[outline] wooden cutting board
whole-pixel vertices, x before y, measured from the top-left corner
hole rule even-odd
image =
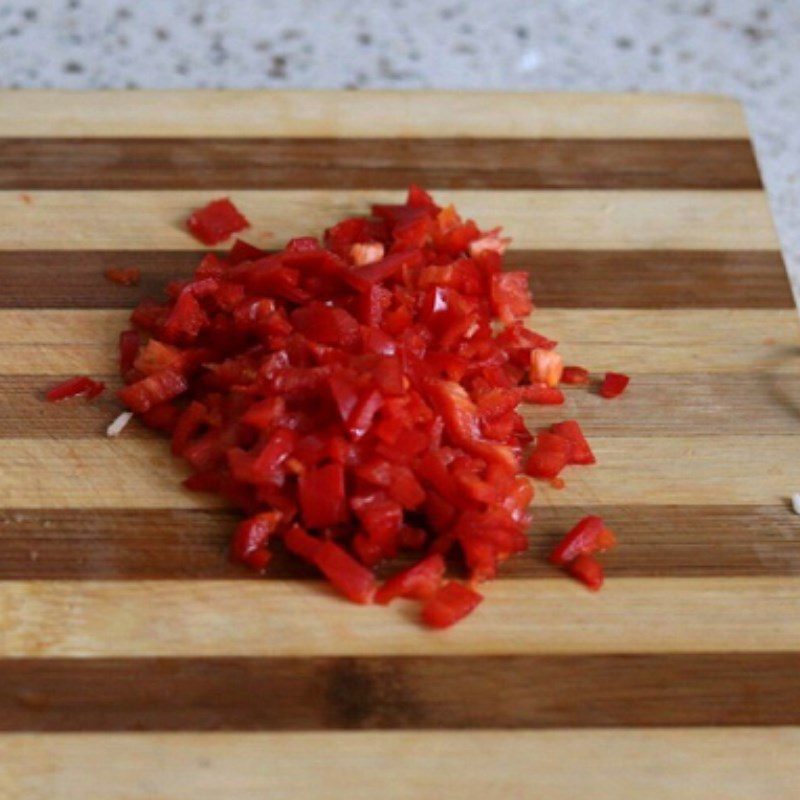
[[[0,94],[0,796],[16,800],[197,800],[430,798],[571,800],[788,798],[800,796],[800,520],[788,500],[800,487],[800,342],[793,303],[742,112],[735,102],[714,97],[407,93],[15,93]],[[486,225],[503,224],[515,240],[508,264],[530,272],[538,305],[532,326],[559,339],[567,362],[632,373],[631,390],[614,403],[574,390],[563,408],[530,410],[533,427],[575,415],[590,437],[600,464],[570,471],[564,492],[539,488],[531,552],[509,563],[472,619],[446,634],[421,630],[408,609],[355,608],[285,561],[260,580],[228,564],[224,551],[235,517],[215,503],[184,492],[165,444],[134,425],[112,442],[103,431],[118,410],[110,395],[95,404],[45,405],[41,392],[60,377],[83,372],[115,382],[115,340],[133,303],[194,266],[200,249],[181,226],[189,210],[228,193],[256,225],[250,238],[263,246],[316,232],[345,213],[361,213],[371,200],[397,201],[412,180]],[[547,567],[543,555],[564,529],[589,512],[602,514],[619,534],[621,547],[607,557],[608,586],[596,596]],[[107,284],[103,268],[136,265],[145,276],[138,290]]]

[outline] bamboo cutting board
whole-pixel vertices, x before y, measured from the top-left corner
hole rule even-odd
[[[13,800],[182,800],[474,798],[724,800],[800,797],[800,518],[789,511],[788,498],[800,488],[800,355],[796,314],[741,109],[732,101],[708,97],[662,96],[227,92],[74,94],[21,92],[0,94],[0,797]],[[576,415],[591,439],[600,464],[570,471],[564,492],[539,489],[531,552],[509,563],[474,617],[450,632],[433,634],[416,626],[405,609],[360,608],[341,601],[288,561],[258,580],[226,562],[225,548],[235,517],[221,505],[179,489],[180,471],[163,443],[134,425],[113,442],[102,433],[116,411],[113,399],[50,407],[41,392],[62,375],[113,376],[116,336],[136,299],[193,268],[200,248],[180,226],[191,208],[228,193],[256,225],[248,238],[266,247],[321,228],[373,200],[395,201],[413,180],[485,225],[503,224],[515,241],[508,265],[530,271],[538,306],[533,326],[559,339],[566,362],[632,373],[631,390],[616,402],[572,391],[564,408],[530,410],[533,427]],[[622,546],[606,558],[608,586],[596,596],[547,567],[542,557],[558,536],[584,513],[601,513],[618,533]],[[145,279],[137,290],[112,286],[101,277],[107,266],[140,266]]]

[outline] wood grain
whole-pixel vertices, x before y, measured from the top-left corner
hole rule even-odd
[[[696,140],[542,139],[535,142],[517,139],[409,138],[403,139],[271,138],[225,139],[36,138],[4,139],[0,156],[0,189],[217,189],[220,185],[235,189],[334,189],[346,186],[355,189],[406,189],[411,182],[438,189],[552,189],[575,188],[610,189],[759,189],[762,184],[749,140]]]
[[[620,413],[619,404],[602,399],[593,388],[565,388],[565,404],[558,406],[522,406],[520,410],[533,431],[570,417],[577,418],[587,436],[628,436],[633,430],[639,435],[688,435],[707,436],[714,435],[797,434],[800,417],[800,377],[789,370],[767,376],[739,372],[727,373],[655,373],[635,375],[635,388],[624,397],[624,414]],[[78,400],[54,404],[43,402],[45,390],[63,380],[63,375],[0,375],[0,438],[18,438],[22,432],[29,439],[77,439],[104,436],[108,423],[122,410],[114,392],[122,385],[119,377],[93,372],[94,377],[107,383],[107,392],[92,401]],[[158,438],[157,434],[133,420],[123,433],[125,439]],[[663,414],[664,407],[681,407],[681,416]],[[743,429],[741,419],[749,417],[747,428]],[[593,380],[597,383],[603,375],[595,373]]]
[[[0,580],[117,580],[210,579],[299,580],[318,577],[314,569],[275,546],[273,559],[264,578],[228,560],[228,550],[232,531],[239,518],[234,512],[166,509],[11,509],[0,512]],[[788,513],[787,504],[759,506],[603,506],[602,515],[622,545],[603,561],[607,577],[800,576],[800,518]],[[584,506],[534,507],[534,520],[529,532],[530,549],[506,563],[498,579],[553,578],[559,573],[547,562],[548,553],[574,522],[597,508],[588,504]],[[413,555],[406,554],[376,569],[381,579],[413,563]],[[460,575],[463,569],[456,561],[449,566],[453,574]]]
[[[0,731],[172,731],[517,729],[798,725],[800,721],[800,653],[527,656],[308,658],[269,658],[17,659],[0,661]]]
[[[643,798],[650,800],[751,800],[758,797],[790,798],[800,791],[796,762],[800,733],[796,728],[759,728],[717,729],[555,731],[331,732],[132,734],[15,734],[0,736],[0,784],[12,800],[151,800],[154,796],[176,800],[299,798],[306,800],[409,800],[423,790],[433,796],[473,796],[489,800],[531,796],[553,800]]]
[[[509,138],[533,139],[538,138],[726,138],[739,139],[748,136],[742,106],[731,98],[706,95],[653,94],[541,93],[422,91],[369,91],[347,92],[315,91],[201,91],[71,92],[41,90],[4,92],[0,106],[0,137],[183,137],[188,139],[210,137],[379,137],[391,139],[412,137]]]
[[[485,229],[501,223],[518,248],[588,250],[606,249],[709,250],[776,250],[779,246],[763,191],[670,190],[586,190],[498,190],[494,191],[450,190],[437,196],[440,201],[454,203],[464,216],[475,218]],[[110,191],[48,191],[30,191],[28,203],[16,191],[0,191],[0,216],[6,222],[0,229],[0,250],[153,249],[183,250],[202,247],[185,230],[184,222],[194,208],[205,205],[210,199],[208,190]],[[319,235],[333,220],[364,213],[370,202],[397,202],[403,193],[373,190],[230,190],[221,185],[215,195],[229,195],[255,226],[249,234],[256,244],[264,245],[303,235]]]
[[[569,654],[787,652],[800,651],[800,577],[619,578],[606,584],[601,595],[592,594],[584,587],[561,576],[551,579],[498,581],[485,588],[486,600],[467,624],[434,634],[415,625],[419,611],[415,604],[358,607],[336,596],[329,586],[314,582],[250,581],[0,581],[0,612],[4,621],[0,658],[285,657],[358,656],[565,655]]]
[[[798,314],[792,310],[740,309],[674,309],[652,310],[614,309],[560,309],[546,308],[535,311],[528,320],[532,328],[560,341],[559,350],[567,363],[586,365],[601,374],[607,370],[625,369],[635,375],[674,373],[762,373],[768,382],[773,374],[796,374],[800,359]],[[129,325],[127,310],[55,310],[1,309],[0,314],[0,375],[70,375],[81,372],[109,375],[117,372],[116,351],[118,333]]]
[[[794,300],[779,251],[628,251],[510,250],[506,255],[506,268],[528,272],[536,304],[543,308],[794,308]],[[145,296],[159,297],[168,281],[190,275],[202,257],[195,251],[119,251],[85,250],[63,251],[24,250],[20,251],[0,251],[0,275],[3,281],[0,308],[28,307],[45,308],[130,308]],[[110,266],[137,266],[143,275],[139,287],[120,287],[105,280],[102,273]]]
[[[789,512],[788,497],[800,487],[800,351],[797,318],[739,104],[708,97],[455,93],[201,92],[65,93],[0,93],[0,645],[0,797],[19,800],[399,799],[436,797],[631,800],[741,800],[800,797],[800,517]],[[486,228],[501,223],[515,239],[506,264],[529,273],[539,307],[530,325],[558,339],[566,362],[632,373],[630,390],[615,402],[572,389],[563,407],[526,410],[532,428],[565,418],[579,418],[600,461],[594,468],[568,468],[563,492],[538,482],[530,551],[508,563],[469,622],[441,634],[422,629],[415,604],[360,608],[343,601],[307,567],[277,553],[264,580],[228,562],[226,551],[236,516],[219,501],[181,490],[182,470],[165,443],[134,424],[112,442],[102,432],[117,410],[115,341],[137,299],[193,268],[203,250],[184,230],[188,213],[215,196],[230,195],[256,226],[244,237],[268,249],[297,234],[318,234],[340,216],[364,213],[370,201],[398,202],[409,179],[420,181]],[[546,563],[546,553],[569,526],[587,513],[601,513],[622,543],[602,558],[609,580],[597,596]],[[109,378],[109,391],[94,403],[45,404],[40,397],[49,383],[80,372]],[[108,266],[142,267],[141,287],[110,286],[101,276]]]
[[[537,502],[555,506],[586,505],[597,507],[621,504],[741,505],[784,504],[800,484],[800,462],[797,458],[800,436],[716,436],[701,438],[690,436],[664,437],[594,437],[592,447],[602,468],[571,467],[564,474],[568,490],[558,491],[541,482],[537,488]],[[163,441],[120,439],[77,439],[70,440],[4,439],[0,451],[0,506],[19,509],[96,508],[188,509],[221,507],[215,496],[187,492],[179,483],[189,472],[170,456]]]

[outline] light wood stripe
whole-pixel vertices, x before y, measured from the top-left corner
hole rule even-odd
[[[0,658],[25,658],[278,656],[513,655],[656,653],[797,652],[800,648],[800,578],[619,578],[608,582],[600,594],[593,594],[575,582],[560,576],[554,579],[498,581],[486,587],[486,600],[467,623],[444,632],[426,631],[413,623],[419,610],[411,605],[357,607],[337,597],[324,584],[268,581],[141,581],[135,582],[13,581],[0,583],[0,610],[4,624],[0,641]]]
[[[567,363],[581,364],[600,373],[607,370],[626,371],[634,375],[678,373],[763,373],[767,382],[772,374],[796,374],[800,357],[798,349],[798,318],[795,310],[723,309],[683,310],[539,309],[528,318],[531,327],[560,341],[559,349]],[[120,331],[128,326],[128,310],[48,310],[0,309],[0,375],[63,375],[84,372],[107,375],[117,372],[117,339]]]
[[[541,482],[537,484],[537,501],[557,506],[586,504],[595,507],[619,504],[747,505],[784,503],[800,486],[799,436],[626,437],[594,438],[591,443],[600,466],[595,468],[570,467],[563,473],[568,489],[560,492]],[[171,457],[164,441],[119,439],[86,440],[4,439],[0,448],[0,506],[25,509],[80,508],[167,508],[182,509],[220,507],[215,498],[184,491],[179,484],[186,474],[183,465]]]
[[[492,191],[450,190],[436,194],[440,201],[454,203],[465,216],[474,217],[484,227],[502,223],[518,249],[538,249],[777,250],[779,246],[763,191],[614,190]],[[231,191],[223,184],[215,191],[30,191],[30,203],[24,202],[16,191],[0,192],[0,216],[5,221],[0,231],[0,250],[151,249],[182,250],[201,247],[185,230],[184,223],[192,209],[206,204],[212,195],[229,195],[256,227],[250,233],[256,244],[277,244],[295,235],[318,235],[336,219],[366,212],[370,202],[397,202],[401,193],[371,190],[321,190]]]
[[[228,559],[229,543],[239,516],[231,511],[122,509],[6,509],[0,513],[0,580],[67,579],[80,580],[203,579],[263,579]],[[603,563],[609,577],[800,576],[800,518],[788,512],[785,504],[766,506],[603,506],[602,515],[622,543]],[[534,507],[529,550],[503,564],[499,579],[552,578],[558,574],[546,559],[549,552],[576,520],[598,509],[590,506]],[[300,560],[277,547],[264,580],[293,580],[317,578],[319,573]],[[412,563],[418,557],[406,552],[396,559],[378,566],[377,573],[383,578]],[[460,565],[450,565],[454,575],[462,574]]]
[[[504,257],[507,269],[528,271],[536,303],[543,308],[794,308],[794,301],[780,252],[760,251],[552,251],[511,250]],[[130,308],[144,296],[159,296],[168,281],[192,274],[201,256],[195,251],[34,251],[0,251],[0,275],[3,281],[0,308],[26,307],[49,308]],[[110,266],[138,266],[143,276],[140,286],[123,288],[105,281],[102,273]]]
[[[415,138],[409,139],[263,138],[259,139],[25,138],[3,140],[0,155],[0,189],[214,189],[223,184],[232,189],[340,189],[406,189],[410,183],[457,189],[554,189],[575,188],[608,189],[760,189],[762,184],[749,140],[613,140]]]
[[[767,381],[762,375],[745,373],[693,373],[641,374],[635,376],[635,391],[629,390],[624,399],[624,414],[618,404],[608,402],[590,389],[565,387],[565,404],[558,406],[522,406],[521,411],[532,430],[569,418],[578,418],[587,436],[615,436],[716,435],[797,434],[800,403],[800,376],[786,371],[774,373]],[[70,439],[104,436],[107,425],[121,410],[114,391],[122,384],[117,376],[93,372],[94,377],[106,382],[107,392],[90,402],[77,401],[54,404],[42,402],[45,391],[63,379],[63,375],[0,375],[0,438],[18,438],[23,432],[26,438],[45,439],[51,438]],[[124,432],[125,439],[155,438],[159,435],[133,422]],[[666,415],[663,408],[680,408],[680,415]],[[596,373],[593,380],[599,382],[603,373]]]
[[[521,729],[760,725],[800,725],[800,653],[702,654],[456,657],[117,659],[7,659],[0,662],[0,731],[152,731],[413,729]]]
[[[547,800],[646,798],[653,800],[753,800],[757,798],[791,798],[800,792],[796,759],[800,738],[797,727],[634,731],[466,731],[426,732],[122,734],[15,734],[0,736],[0,783],[11,800],[192,800],[299,798],[306,800],[409,800],[413,797],[454,797],[505,800],[510,797],[534,797]]]
[[[3,92],[0,96],[0,136],[64,137],[77,136],[90,138],[115,136],[160,137],[377,137],[556,138],[744,138],[748,133],[740,103],[726,97],[702,95],[411,91],[370,91],[348,92],[312,91],[200,91],[74,92],[37,90]]]

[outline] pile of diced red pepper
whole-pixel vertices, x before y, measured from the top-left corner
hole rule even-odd
[[[536,477],[554,479],[567,464],[594,464],[594,456],[576,421],[565,421],[532,437],[517,409],[521,403],[562,404],[559,383],[588,384],[590,375],[580,367],[564,367],[552,340],[527,328],[523,321],[533,308],[526,273],[502,270],[502,254],[508,243],[498,229],[483,231],[449,207],[439,208],[425,191],[413,186],[404,205],[374,205],[370,216],[346,219],[327,230],[323,240],[301,236],[272,254],[238,240],[226,256],[205,255],[191,280],[169,283],[166,302],[142,301],[120,339],[120,369],[126,385],[118,396],[146,424],[171,435],[173,453],[186,461],[193,474],[184,482],[189,490],[220,493],[247,515],[233,535],[232,556],[256,570],[264,571],[277,544],[315,565],[342,594],[359,603],[387,603],[397,597],[419,599],[425,624],[446,628],[471,611],[482,600],[476,585],[495,576],[501,562],[526,548],[532,485],[521,469]],[[613,537],[598,518],[588,518],[588,530],[572,531],[551,558],[595,589],[603,580],[593,553],[613,545]],[[189,227],[210,245],[248,224],[228,200],[220,200],[193,214]],[[377,586],[375,564],[396,557],[401,550],[420,553],[415,565]],[[445,557],[464,561],[468,581],[446,579]],[[620,392],[620,380],[605,378],[602,393]]]

